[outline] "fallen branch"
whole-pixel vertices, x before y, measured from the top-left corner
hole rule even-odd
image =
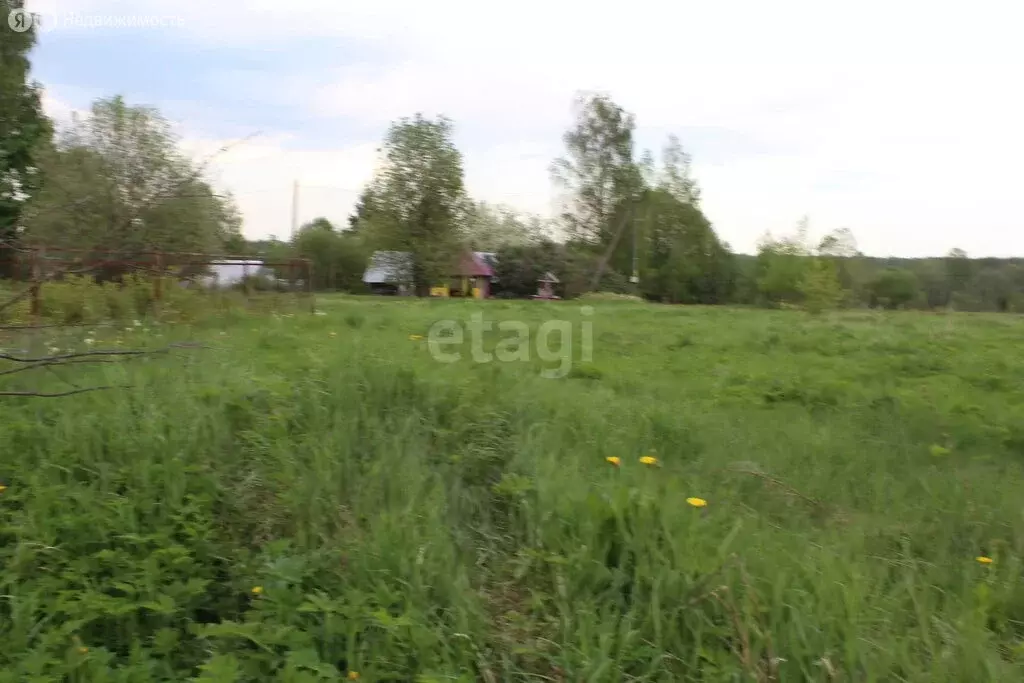
[[[61,328],[86,327],[97,327],[101,324],[81,323],[59,323],[55,324],[25,325],[0,325],[0,331],[16,331]]]
[[[163,348],[146,350],[102,350],[70,353],[33,358],[18,357],[0,352],[0,360],[8,360],[13,362],[32,363],[42,363],[61,360],[100,357],[130,357],[163,353],[167,353],[173,349],[180,348],[208,348],[201,344],[192,342],[184,342],[180,343],[173,343]]]
[[[8,370],[0,371],[0,377],[16,374],[31,370],[43,368],[51,368],[55,366],[61,366],[81,364],[110,363],[116,364],[122,361],[114,359],[71,359],[67,360],[40,361],[23,366]]]
[[[730,468],[729,471],[733,472],[757,477],[801,499],[807,503],[822,510],[826,510],[827,506],[822,502],[802,493],[796,489],[782,481],[759,471],[743,468]]]
[[[109,385],[90,387],[80,387],[56,372],[55,368],[71,365],[102,363],[117,363],[145,356],[168,353],[173,349],[182,348],[209,348],[197,343],[184,342],[170,344],[163,348],[143,350],[104,350],[77,352],[32,358],[16,356],[4,353],[0,354],[0,360],[26,364],[0,372],[0,377],[43,368],[74,388],[68,391],[48,393],[35,391],[0,391],[0,397],[28,397],[57,398],[95,391],[119,388],[130,388],[132,385]]]
[[[27,397],[56,398],[97,391],[119,388],[124,389],[129,388],[133,385],[109,385],[105,386],[101,386],[81,388],[64,392],[52,393],[48,393],[25,391],[0,391],[0,397]]]

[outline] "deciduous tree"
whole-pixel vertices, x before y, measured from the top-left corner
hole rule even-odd
[[[411,253],[412,272],[406,274],[420,295],[426,294],[430,286],[448,275],[458,255],[468,204],[464,186],[462,156],[452,140],[452,124],[445,116],[432,121],[418,114],[394,123],[388,131],[383,147],[384,163],[370,184],[373,201],[372,219],[369,223],[371,244],[377,249]]]
[[[701,193],[692,171],[692,158],[683,148],[677,136],[671,134],[662,152],[662,165],[659,186],[681,202],[695,206],[699,205]]]
[[[767,304],[797,303],[802,297],[801,287],[810,253],[805,242],[804,236],[799,230],[797,235],[778,238],[768,234],[762,239],[758,249],[757,260],[757,285],[760,296]]]
[[[709,221],[696,205],[685,202],[665,186],[645,192],[638,220],[640,259],[640,291],[648,299],[677,303],[722,303],[727,299],[732,283],[732,256],[716,235]]]
[[[20,32],[11,30],[5,25],[12,11],[24,9],[24,0],[0,0],[0,277],[13,276],[14,250],[18,243],[23,212],[26,202],[38,192],[43,176],[39,169],[38,155],[49,143],[52,133],[51,121],[42,113],[40,86],[29,79],[30,65],[28,55],[36,41],[35,26]]]
[[[504,205],[494,205],[481,201],[473,204],[466,216],[465,236],[469,245],[479,251],[493,251],[512,246],[524,246],[538,241],[546,236],[545,224],[539,217],[524,214]]]
[[[625,218],[642,187],[641,172],[633,157],[635,121],[633,115],[626,112],[606,95],[589,93],[579,96],[576,102],[576,124],[563,137],[567,154],[553,164],[552,174],[565,193],[562,217],[567,233],[573,240],[596,246],[609,246],[621,235]]]
[[[292,244],[294,256],[309,259],[312,264],[313,287],[318,290],[360,291],[362,287],[362,277],[367,260],[367,254],[360,235],[351,231],[337,231],[327,218],[320,217],[303,226],[297,233]]]
[[[121,97],[96,101],[87,117],[74,119],[71,125],[60,132],[54,147],[40,161],[47,181],[26,208],[24,242],[68,249],[111,250],[127,255],[148,250],[199,252],[220,252],[229,240],[237,241],[241,220],[230,196],[217,195],[202,177],[202,168],[181,153],[167,121],[153,108],[128,106]]]
[[[887,268],[874,279],[869,287],[872,297],[871,306],[880,306],[891,309],[901,308],[913,301],[918,291],[918,284],[913,272],[903,268]]]

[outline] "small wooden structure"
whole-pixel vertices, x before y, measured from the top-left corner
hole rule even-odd
[[[453,274],[447,282],[439,283],[431,288],[431,296],[442,297],[460,297],[481,299],[490,297],[490,284],[494,276],[494,269],[488,261],[491,254],[466,250],[461,253],[457,263],[453,268]]]
[[[551,272],[546,272],[538,281],[538,293],[530,297],[534,299],[560,299],[560,297],[554,294],[554,285],[559,284],[560,280]]]

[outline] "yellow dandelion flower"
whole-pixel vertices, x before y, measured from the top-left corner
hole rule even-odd
[[[621,463],[621,459],[615,456],[606,457],[606,462],[616,467],[619,467]]]
[[[2,493],[8,488],[6,485],[0,484],[0,493]]]
[[[989,557],[985,556],[978,556],[976,559],[977,562],[988,565],[993,563],[993,559]]]
[[[410,341],[419,341],[424,339],[423,335],[415,334],[409,336]]]
[[[639,463],[649,466],[654,466],[658,464],[658,459],[653,456],[644,456],[639,459]]]
[[[696,497],[690,497],[685,500],[690,506],[701,508],[707,506],[707,501],[704,499]]]
[[[360,678],[360,674],[358,672],[354,671],[349,671],[346,677],[350,680],[357,680]]]
[[[80,654],[86,654],[89,652],[89,648],[84,646],[80,646],[77,650]]]
[[[251,589],[252,594],[257,595],[257,596],[263,594],[264,590],[262,586],[256,586]]]

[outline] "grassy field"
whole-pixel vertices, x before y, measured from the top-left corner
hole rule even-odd
[[[131,383],[133,388],[54,399],[0,398],[0,681],[330,681],[356,677],[373,682],[512,681],[999,681],[1024,681],[1024,411],[1023,320],[1014,316],[848,313],[812,318],[806,314],[600,302],[585,316],[579,302],[425,301],[321,297],[321,315],[231,315],[196,327],[145,325],[46,334],[34,344],[64,348],[131,348],[188,339],[207,345],[120,365],[73,369],[76,382]],[[472,314],[527,323],[535,341],[545,321],[562,320],[574,330],[571,367],[543,357],[535,344],[528,360],[474,363],[467,333],[460,362],[438,362],[425,335],[436,320],[468,321]],[[60,385],[44,375],[4,387]],[[494,329],[478,342],[488,351],[505,335]],[[592,360],[585,360],[586,322],[592,323]],[[564,378],[544,379],[542,369],[567,368]]]

